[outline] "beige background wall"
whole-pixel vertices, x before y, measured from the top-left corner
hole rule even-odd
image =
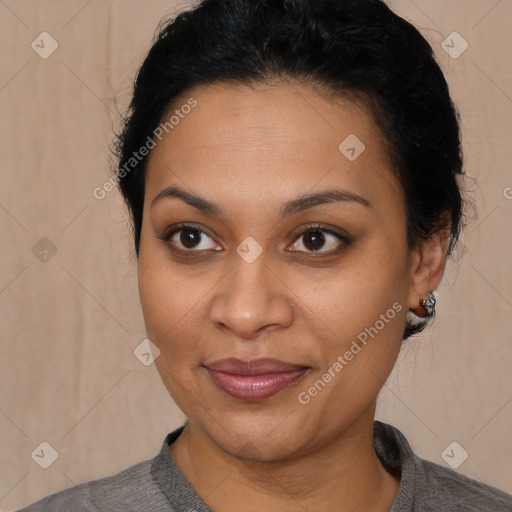
[[[154,365],[145,368],[132,352],[145,336],[136,285],[135,262],[124,208],[116,191],[99,201],[91,193],[108,178],[108,142],[128,101],[133,77],[161,17],[177,10],[172,1],[96,0],[0,0],[0,310],[0,511],[12,510],[73,484],[105,476],[156,454],[166,433],[180,425],[184,419],[161,384]],[[382,393],[378,417],[401,428],[419,456],[447,465],[440,454],[455,440],[470,454],[457,470],[512,493],[512,378],[512,272],[510,266],[512,199],[510,124],[512,117],[512,3],[508,0],[390,0],[391,7],[420,27],[435,48],[462,116],[468,178],[480,215],[468,227],[457,256],[463,258],[449,266],[441,291],[435,328],[408,343]],[[45,60],[31,48],[31,42],[44,30],[58,42],[58,49]],[[440,45],[455,30],[470,44],[458,59],[450,58]],[[42,469],[30,455],[44,441],[58,451],[58,459],[47,469]]]

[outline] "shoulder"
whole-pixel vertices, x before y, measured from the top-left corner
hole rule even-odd
[[[469,512],[512,512],[512,495],[501,490],[466,476],[451,469],[432,462],[415,457],[424,470],[424,498],[425,510],[429,512],[444,510],[452,512],[460,511]]]
[[[16,512],[128,512],[169,512],[176,511],[172,504],[182,499],[184,493],[191,499],[199,500],[197,496],[190,497],[193,492],[171,457],[168,446],[183,432],[183,426],[166,435],[159,452],[154,458],[135,464],[113,475],[99,479],[86,482],[50,495]]]
[[[392,509],[393,512],[512,512],[512,496],[501,490],[466,476],[452,469],[422,458],[415,454],[403,433],[395,427],[375,420],[374,427],[374,445],[376,452],[385,468],[392,473],[400,474],[400,487]]]
[[[48,496],[17,512],[89,512],[103,510],[115,512],[125,512],[129,510],[163,511],[168,510],[168,503],[165,499],[159,500],[161,493],[157,483],[151,475],[151,459],[132,466],[114,475],[80,484]]]

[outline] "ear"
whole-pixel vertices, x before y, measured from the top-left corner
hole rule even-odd
[[[449,226],[434,234],[430,239],[426,240],[417,248],[412,250],[410,258],[410,282],[408,300],[408,308],[421,317],[425,316],[425,310],[420,304],[421,300],[427,298],[427,292],[431,290],[436,290],[440,284],[443,276],[446,263],[446,255],[450,238],[450,228]]]

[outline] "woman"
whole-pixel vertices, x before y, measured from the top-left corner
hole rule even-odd
[[[167,436],[158,455],[118,474],[57,493],[23,510],[254,511],[512,511],[512,496],[416,456],[399,429],[374,420],[377,395],[392,370],[403,341],[422,329],[435,312],[436,290],[458,238],[463,216],[463,202],[458,182],[462,171],[459,124],[444,78],[424,37],[379,0],[207,0],[163,27],[137,76],[132,103],[117,143],[120,167],[115,177],[132,215],[138,264],[140,296],[148,335],[155,346],[156,364],[165,386],[187,417],[187,424]]]

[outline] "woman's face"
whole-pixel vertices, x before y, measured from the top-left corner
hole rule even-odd
[[[314,450],[357,425],[372,423],[376,396],[391,371],[400,348],[407,309],[415,305],[411,293],[417,253],[407,251],[404,198],[386,159],[379,129],[368,111],[350,101],[326,99],[304,84],[253,87],[223,84],[193,89],[172,107],[178,118],[152,151],[148,163],[139,262],[140,295],[148,336],[161,352],[155,362],[167,389],[192,423],[229,454],[258,456],[263,460],[291,457]]]

